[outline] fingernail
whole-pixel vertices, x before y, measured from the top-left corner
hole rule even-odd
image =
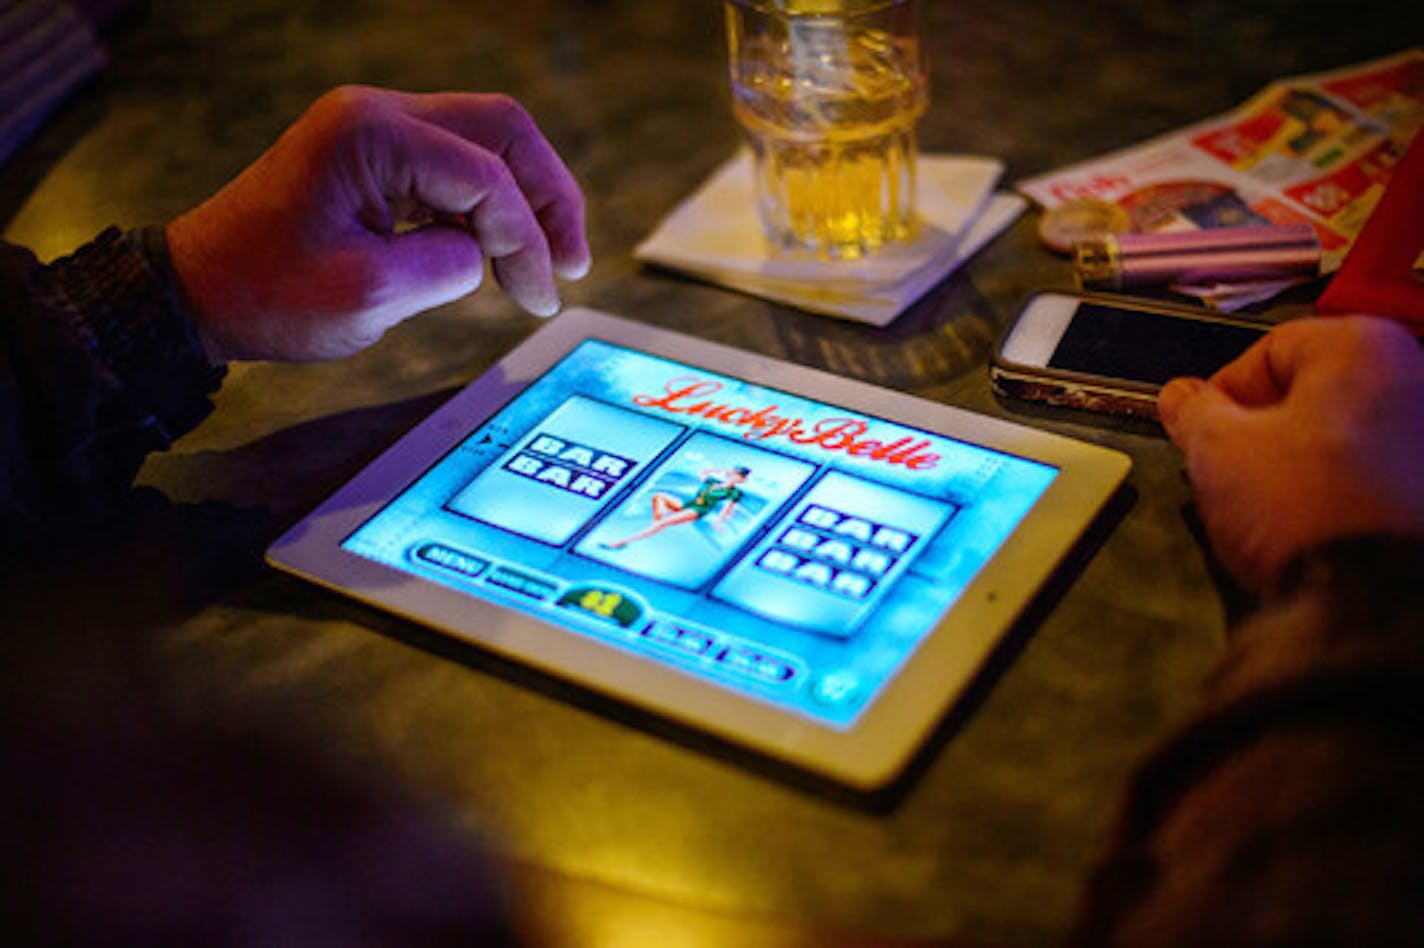
[[[567,263],[556,268],[558,273],[561,278],[573,281],[579,280],[586,276],[591,269],[592,262],[590,258],[585,258],[572,263]]]

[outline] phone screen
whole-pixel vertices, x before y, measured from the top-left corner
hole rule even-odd
[[[1074,313],[1048,363],[1049,367],[1158,385],[1180,375],[1207,377],[1235,358],[1264,334],[1265,330],[1147,312],[1120,309],[1085,301]]]

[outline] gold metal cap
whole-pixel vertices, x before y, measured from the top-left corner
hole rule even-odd
[[[1115,235],[1104,235],[1077,241],[1073,247],[1073,263],[1075,276],[1080,286],[1086,288],[1120,288],[1122,275],[1121,256],[1119,245]]]

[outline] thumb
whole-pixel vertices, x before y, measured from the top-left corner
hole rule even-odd
[[[1221,425],[1234,424],[1238,419],[1227,417],[1239,413],[1241,409],[1223,390],[1200,379],[1187,377],[1175,379],[1163,387],[1158,397],[1158,416],[1170,439],[1186,454],[1190,455],[1190,446],[1202,433]]]
[[[1157,414],[1164,427],[1169,429],[1174,424],[1183,404],[1195,396],[1206,383],[1201,379],[1194,377],[1180,377],[1171,380],[1165,384],[1159,392],[1157,399]]]
[[[430,224],[385,240],[381,249],[383,305],[377,307],[375,318],[382,323],[383,330],[415,314],[455,300],[477,289],[483,280],[485,260],[478,243],[467,230],[444,224]]]

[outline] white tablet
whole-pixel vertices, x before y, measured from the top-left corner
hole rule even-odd
[[[862,790],[892,779],[984,664],[995,645],[1127,475],[1129,460],[1116,452],[588,310],[571,310],[556,318],[431,415],[272,546],[267,558],[275,566],[524,663]]]

